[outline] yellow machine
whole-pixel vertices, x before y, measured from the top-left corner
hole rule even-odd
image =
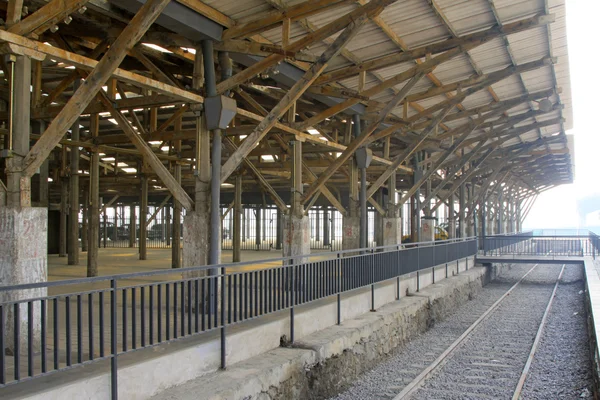
[[[446,230],[439,226],[435,226],[435,240],[448,240],[449,236]],[[412,242],[411,237],[410,235],[404,235],[401,240],[402,240],[402,243],[410,243]]]

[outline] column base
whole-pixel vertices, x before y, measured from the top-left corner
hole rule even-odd
[[[295,257],[310,254],[310,221],[308,216],[297,217],[292,215],[283,215],[283,242],[282,257]],[[308,261],[307,257],[300,257],[293,260],[297,263],[300,263]]]
[[[421,218],[421,223],[420,242],[431,242],[435,241],[435,218],[427,217]]]
[[[354,217],[344,216],[342,219],[342,250],[349,250],[356,249],[360,248],[360,217]]]
[[[401,244],[402,219],[398,217],[383,217],[383,246],[392,246]]]
[[[210,246],[210,213],[190,212],[185,217],[183,221],[183,243],[182,256],[183,260],[182,265],[184,267],[202,266],[207,265]]]
[[[44,208],[37,208],[25,207],[20,209],[0,207],[0,285],[4,286],[42,282],[47,282],[47,240],[48,210]],[[47,288],[39,288],[15,291],[0,292],[0,303],[15,301],[23,299],[45,297],[47,293]],[[22,303],[20,307],[19,314],[20,347],[21,354],[25,354],[27,350],[28,312],[27,303]],[[5,320],[5,343],[9,352],[14,352],[14,341],[13,334],[15,330],[14,307],[6,307]],[[34,321],[33,328],[33,347],[34,353],[40,351],[41,325],[40,313],[47,310],[42,310],[40,302],[36,300],[33,304]]]

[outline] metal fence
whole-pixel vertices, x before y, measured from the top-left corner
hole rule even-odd
[[[5,301],[0,304],[0,349],[10,348],[10,353],[0,352],[0,387],[13,384],[100,360],[110,359],[112,397],[117,398],[117,356],[133,351],[190,336],[217,330],[221,331],[221,363],[225,366],[225,335],[226,327],[287,309],[291,319],[290,340],[294,341],[294,307],[337,295],[338,324],[341,320],[340,298],[347,292],[370,286],[373,309],[375,284],[396,278],[398,282],[397,297],[400,298],[399,283],[400,276],[417,271],[422,270],[446,264],[446,277],[450,268],[458,267],[458,261],[477,254],[477,242],[475,238],[444,241],[344,251],[302,256],[299,264],[289,257],[269,261],[282,261],[282,266],[266,268],[258,262],[252,262],[218,265],[218,275],[207,276],[208,267],[202,267],[119,275],[63,281],[0,287],[0,295]],[[82,291],[73,290],[83,286],[89,289]]]
[[[541,236],[533,235],[533,231],[526,234],[484,237],[484,254],[493,256],[506,255],[530,255],[571,256],[591,256],[595,257],[599,250],[599,237],[592,233],[582,236],[555,236],[545,235]]]

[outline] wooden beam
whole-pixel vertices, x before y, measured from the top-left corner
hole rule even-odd
[[[429,54],[437,54],[455,48],[475,43],[481,44],[486,43],[498,37],[520,32],[544,25],[548,24],[554,21],[554,15],[539,15],[501,26],[495,26],[487,30],[473,33],[457,38],[450,39],[440,42],[406,51],[401,52],[363,62],[362,64],[357,66],[345,67],[329,72],[316,81],[314,85],[320,85],[357,75],[364,70],[366,71],[379,69],[407,61],[425,57]]]
[[[305,91],[326,68],[331,59],[335,57],[350,40],[356,35],[367,20],[367,16],[363,15],[349,23],[347,28],[338,37],[333,44],[329,46],[319,58],[292,87],[280,101],[258,125],[255,129],[242,143],[237,150],[233,153],[222,167],[221,176],[221,183],[225,182],[241,162],[261,139],[274,127],[277,121],[296,100],[300,98]]]
[[[404,86],[392,100],[388,103],[388,107],[380,113],[379,119],[370,125],[346,147],[340,156],[333,161],[331,166],[327,171],[320,175],[318,179],[306,190],[302,198],[303,204],[322,187],[326,182],[355,152],[378,127],[385,119],[388,113],[400,103],[419,80],[423,77],[424,73],[422,72],[417,74],[408,82]]]
[[[19,22],[22,18],[23,6],[24,0],[8,0],[8,4],[6,14],[6,25],[10,27]]]
[[[270,29],[278,24],[287,20],[291,20],[300,18],[304,18],[310,15],[320,12],[333,5],[340,5],[349,2],[346,0],[309,0],[291,7],[288,7],[285,12],[277,10],[272,11],[252,21],[234,26],[225,31],[222,36],[224,40],[244,37],[250,35],[259,33]]]
[[[194,206],[193,202],[189,196],[168,170],[149,146],[136,132],[131,124],[120,111],[116,110],[111,104],[111,100],[102,92],[101,99],[105,106],[110,109],[111,116],[116,120],[118,124],[124,132],[130,139],[135,146],[144,156],[144,160],[152,169],[156,173],[163,183],[169,190],[175,199],[181,203],[188,211],[192,211]]]
[[[122,32],[81,86],[73,95],[59,115],[52,121],[41,138],[28,153],[24,160],[24,175],[29,178],[35,173],[65,133],[95,96],[125,57],[126,53],[135,45],[171,0],[148,0],[140,9],[131,22]]]
[[[398,0],[373,0],[367,4],[333,21],[314,32],[309,34],[293,43],[289,45],[286,50],[295,52],[300,51],[315,43],[320,41],[334,34],[362,17],[370,18],[381,13],[385,7],[397,1]],[[266,69],[285,59],[283,55],[274,54],[256,63],[217,85],[217,92],[222,93],[233,88],[255,76]]]
[[[71,14],[86,4],[90,0],[52,0],[36,11],[21,21],[9,27],[8,31],[23,36],[28,36],[33,33],[38,36],[58,23],[66,19]]]

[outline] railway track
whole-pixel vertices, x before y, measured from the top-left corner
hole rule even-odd
[[[522,285],[537,267],[536,264],[485,312],[441,354],[395,396],[393,400],[410,399],[463,399],[510,398],[517,400],[521,398],[521,392],[525,384],[549,315],[555,295],[565,268],[563,264],[551,290],[547,285]]]
[[[513,267],[502,279],[487,286],[485,290],[477,299],[464,305],[450,318],[435,324],[432,329],[412,341],[398,354],[365,375],[354,385],[333,399],[339,400],[358,399],[396,400],[401,399],[519,399],[547,321],[557,289],[566,265],[522,266]]]

